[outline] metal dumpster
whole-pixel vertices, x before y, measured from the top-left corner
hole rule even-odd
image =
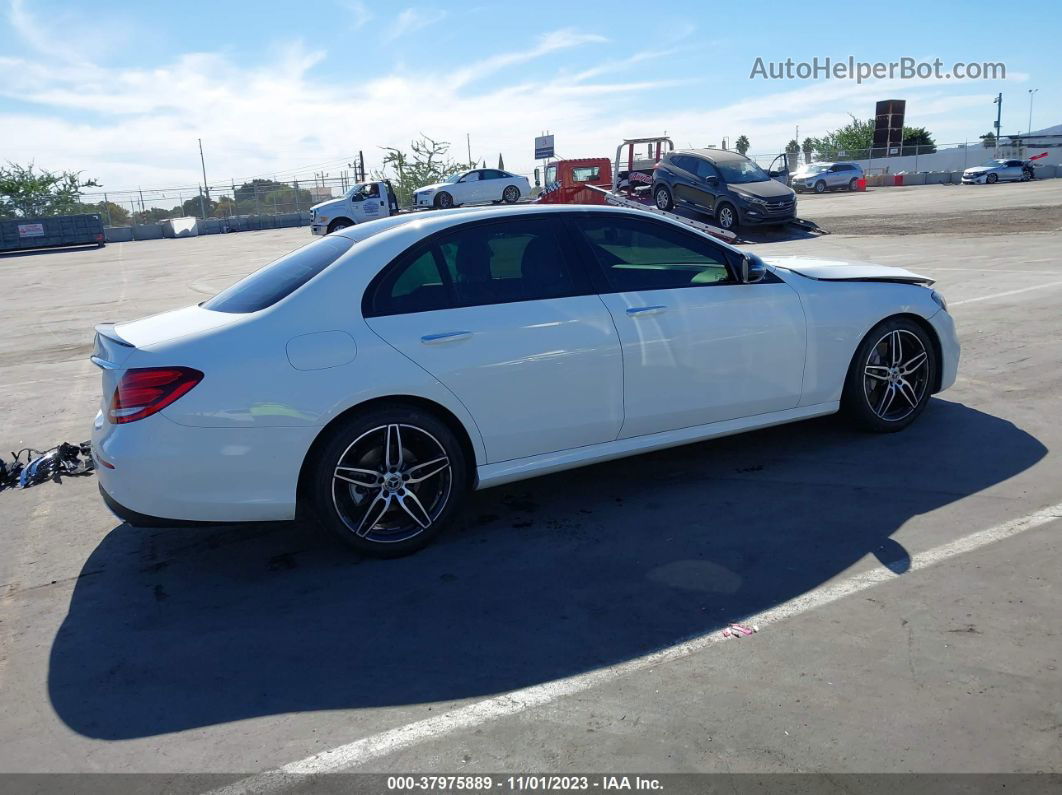
[[[73,215],[32,218],[14,218],[0,219],[0,252],[6,252],[37,248],[83,245],[96,245],[102,247],[105,243],[103,224],[99,214],[80,214]]]

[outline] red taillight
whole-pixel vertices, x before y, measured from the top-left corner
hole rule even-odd
[[[203,379],[203,373],[194,369],[183,367],[165,367],[161,368],[136,368],[126,371],[116,389],[108,413],[109,422],[117,424],[128,423],[145,418],[160,411],[171,404],[198,384]]]

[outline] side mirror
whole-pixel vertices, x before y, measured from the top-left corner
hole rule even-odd
[[[758,256],[745,254],[742,259],[740,269],[740,279],[742,283],[749,284],[757,283],[763,280],[767,271],[765,263]]]
[[[717,186],[719,183],[719,177],[712,175],[714,176],[709,176],[705,178],[706,183],[710,186]]]

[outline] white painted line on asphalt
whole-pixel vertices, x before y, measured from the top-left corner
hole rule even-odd
[[[241,780],[215,791],[213,795],[237,795],[274,792],[291,785],[296,777],[340,772],[413,746],[538,707],[634,673],[689,656],[723,640],[719,630],[715,630],[657,652],[622,663],[559,680],[531,686],[460,707],[439,715],[384,731]],[[791,618],[903,576],[883,567],[875,568],[809,592],[761,613],[740,618],[744,624],[767,625]],[[1062,518],[1062,502],[1033,513],[913,555],[908,573],[917,571]]]
[[[951,302],[949,300],[949,306],[956,306],[970,303],[996,299],[1010,296],[1041,289],[1045,289],[1062,285],[1062,281],[1058,281],[999,293]]]

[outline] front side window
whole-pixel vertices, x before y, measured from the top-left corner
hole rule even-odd
[[[472,182],[480,180],[480,172],[476,171],[472,171],[467,174],[462,178],[461,178],[460,182]]]
[[[576,222],[612,292],[620,292],[665,289],[732,283],[724,250],[707,240],[664,223],[633,218],[594,214]]]
[[[709,161],[701,159],[696,159],[696,175],[703,179],[713,176],[717,176],[717,172],[714,166]]]
[[[215,311],[233,313],[250,313],[269,307],[311,280],[352,247],[354,241],[341,235],[331,235],[315,241],[286,255],[255,272],[203,303],[203,308]]]
[[[367,316],[403,314],[455,307],[465,307],[557,298],[591,293],[585,276],[569,264],[558,242],[558,228],[553,220],[529,218],[466,225],[436,235],[427,243],[396,260],[370,288],[362,307]]]

